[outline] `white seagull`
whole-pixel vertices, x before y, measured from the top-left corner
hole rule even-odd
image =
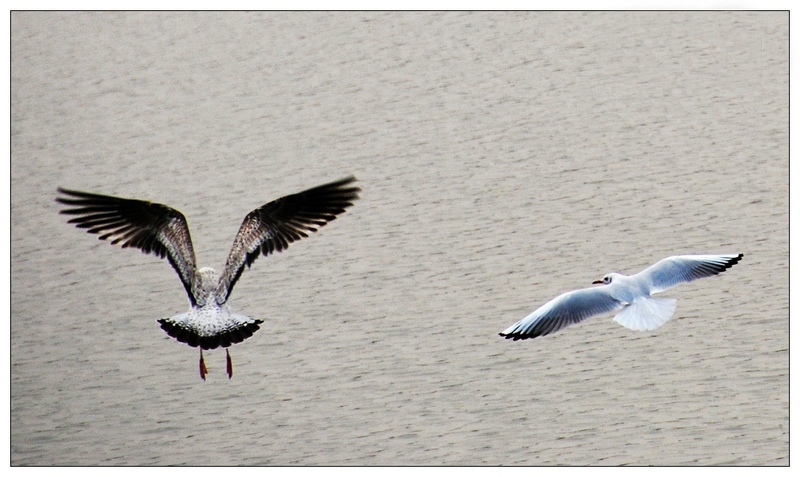
[[[232,312],[227,302],[233,288],[245,267],[249,267],[260,256],[282,251],[295,241],[307,236],[334,219],[352,205],[361,190],[351,184],[356,180],[353,176],[280,198],[255,209],[246,216],[236,236],[221,274],[208,267],[198,269],[187,222],[182,213],[166,205],[146,201],[120,198],[59,188],[60,196],[55,201],[68,206],[60,213],[76,216],[67,222],[98,236],[99,240],[110,240],[112,245],[120,243],[122,248],[134,247],[168,260],[177,273],[188,295],[190,306],[189,312],[158,320],[163,330],[176,339],[193,347],[200,347],[200,376],[204,381],[207,371],[202,350],[214,349],[220,346],[226,348],[227,375],[232,378],[233,368],[227,348],[252,336],[263,321]]]
[[[622,309],[613,320],[631,330],[644,331],[653,330],[661,326],[672,317],[676,306],[676,298],[660,298],[652,296],[679,284],[719,274],[739,262],[744,254],[733,255],[688,255],[667,257],[637,274],[628,276],[617,273],[609,273],[601,280],[592,283],[604,285],[567,292],[550,301],[499,334],[507,339],[521,340],[543,336],[584,320],[592,316]]]

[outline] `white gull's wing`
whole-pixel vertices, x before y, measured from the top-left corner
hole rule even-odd
[[[68,221],[92,234],[101,234],[98,238],[102,240],[110,240],[112,244],[121,243],[122,248],[134,247],[162,258],[166,257],[179,276],[193,305],[197,305],[197,294],[193,293],[196,265],[194,253],[187,223],[183,214],[172,208],[162,204],[138,200],[120,198],[59,188],[60,197],[55,198],[57,202],[68,206],[59,213],[76,216]]]
[[[743,254],[736,255],[689,255],[668,257],[631,277],[649,284],[651,294],[655,294],[682,283],[716,275],[730,268],[742,259]]]
[[[594,315],[617,310],[626,304],[614,298],[608,293],[608,287],[602,286],[572,291],[562,294],[539,308],[526,317],[499,334],[507,339],[521,340],[543,336],[584,320]]]
[[[347,178],[274,200],[253,211],[246,216],[235,238],[224,268],[216,294],[218,304],[226,302],[234,286],[244,269],[245,265],[250,266],[259,256],[282,251],[295,241],[308,236],[308,232],[315,232],[342,213],[358,198],[359,188],[352,186],[356,179],[352,176]]]

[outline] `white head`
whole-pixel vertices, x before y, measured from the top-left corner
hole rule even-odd
[[[200,287],[204,294],[208,294],[216,290],[219,280],[219,276],[217,272],[213,268],[207,267],[203,267],[198,270],[197,273],[199,277]]]
[[[604,276],[602,280],[598,280],[593,282],[593,284],[601,284],[606,285],[611,284],[614,280],[618,279],[624,275],[620,275],[622,274],[612,272]]]

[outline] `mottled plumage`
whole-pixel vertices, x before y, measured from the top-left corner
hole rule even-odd
[[[168,260],[177,273],[187,293],[191,307],[188,312],[157,321],[169,335],[193,347],[201,347],[200,374],[205,379],[206,370],[202,355],[202,349],[226,348],[253,335],[263,321],[232,312],[227,304],[231,291],[246,266],[250,266],[260,256],[284,250],[293,242],[307,236],[334,219],[352,205],[360,190],[353,185],[355,178],[350,177],[284,197],[263,205],[246,216],[235,238],[221,275],[211,268],[197,269],[195,256],[186,219],[182,213],[166,205],[134,199],[128,199],[58,188],[60,195],[56,201],[67,206],[60,213],[75,216],[67,222],[124,248],[133,247]],[[232,364],[227,354],[228,375],[232,376]]]

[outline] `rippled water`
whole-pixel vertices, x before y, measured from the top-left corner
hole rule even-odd
[[[12,28],[11,462],[15,465],[489,464],[493,465],[788,464],[788,13],[622,13],[13,13]],[[254,337],[231,349],[236,375],[228,381],[221,350],[208,352],[209,380],[197,376],[197,351],[168,338],[155,320],[186,310],[184,290],[167,263],[134,251],[116,249],[66,224],[53,200],[57,186],[153,200],[179,208],[189,220],[200,265],[220,268],[243,215],[271,199],[350,174],[358,176],[363,197],[348,213],[284,253],[259,259],[237,284],[231,306],[266,323]],[[634,333],[602,316],[546,338],[514,343],[496,334],[560,292],[587,285],[611,270],[631,274],[672,253],[745,253],[744,261],[722,276],[678,287],[667,294],[679,299],[675,317],[656,332]]]

